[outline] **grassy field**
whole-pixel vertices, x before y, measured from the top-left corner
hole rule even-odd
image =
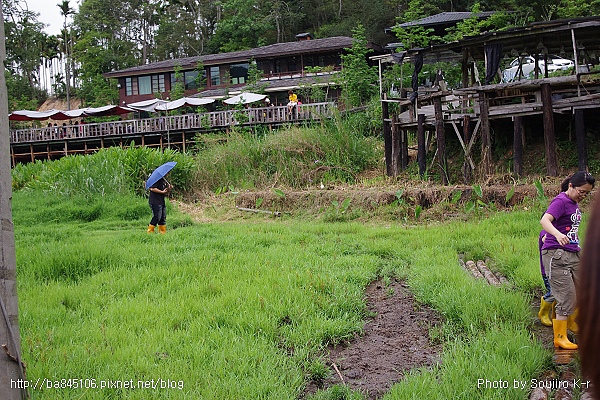
[[[144,230],[151,213],[143,197],[117,196],[99,201],[41,195],[35,189],[14,192],[13,205],[16,236],[22,346],[29,381],[40,381],[41,387],[30,391],[33,399],[79,398],[90,399],[298,399],[306,381],[327,372],[322,355],[325,347],[360,332],[366,313],[363,295],[366,285],[378,277],[404,278],[419,302],[434,307],[445,317],[445,323],[431,334],[445,345],[441,365],[430,370],[413,371],[406,380],[394,386],[385,399],[524,399],[528,392],[512,387],[514,380],[527,381],[549,366],[550,356],[530,335],[528,328],[532,321],[529,303],[541,284],[536,247],[539,211],[500,213],[485,219],[408,228],[399,223],[376,224],[304,222],[288,217],[276,220],[261,216],[238,222],[196,224],[170,206],[168,235],[147,235]],[[486,258],[515,285],[512,289],[490,287],[469,277],[457,263],[459,252],[473,259]],[[321,399],[361,398],[359,394],[332,390],[314,396]],[[511,382],[508,389],[486,389],[478,380]]]

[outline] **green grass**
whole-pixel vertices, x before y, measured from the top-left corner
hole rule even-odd
[[[22,349],[29,380],[45,379],[83,379],[83,384],[100,386],[104,381],[166,381],[177,388],[138,389],[118,388],[45,388],[32,391],[32,399],[78,398],[95,399],[298,399],[308,378],[325,373],[322,357],[325,346],[344,340],[361,331],[367,312],[364,301],[364,288],[379,276],[404,278],[419,302],[436,308],[446,320],[434,333],[445,345],[441,364],[433,369],[412,371],[405,380],[393,386],[386,399],[524,399],[528,393],[518,389],[490,390],[478,386],[478,380],[529,380],[549,366],[550,355],[532,339],[528,329],[533,320],[528,306],[534,292],[542,289],[536,249],[539,212],[517,212],[495,215],[488,219],[409,228],[396,223],[366,226],[358,223],[303,222],[287,216],[278,220],[257,217],[245,222],[194,224],[170,205],[167,235],[147,235],[144,230],[151,213],[144,199],[117,195],[103,201],[47,196],[30,189],[14,192],[13,204],[16,240]],[[490,287],[471,278],[458,264],[458,253],[478,258],[489,257],[492,267],[503,272],[514,283],[514,289]],[[314,399],[362,398],[342,387],[317,394]]]

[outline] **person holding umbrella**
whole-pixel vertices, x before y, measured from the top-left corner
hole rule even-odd
[[[155,228],[158,224],[158,232],[162,234],[166,234],[166,210],[165,197],[174,187],[164,178],[171,170],[175,166],[176,162],[167,162],[156,169],[150,176],[146,182],[146,189],[149,189],[149,205],[152,211],[153,215],[147,230],[148,233],[155,233]]]

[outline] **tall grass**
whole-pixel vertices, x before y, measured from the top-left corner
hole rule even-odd
[[[155,168],[168,161],[177,161],[177,165],[168,178],[178,191],[184,193],[191,188],[194,165],[193,158],[169,149],[162,151],[143,147],[136,147],[124,148],[114,147],[103,149],[92,155],[83,156],[79,155],[65,157],[52,161],[37,161],[33,163],[16,165],[12,172],[14,189],[28,188],[41,190],[49,194],[65,196],[82,196],[88,199],[113,195],[142,194],[145,189],[143,183]]]
[[[258,136],[234,130],[225,142],[220,142],[207,148],[197,155],[198,168],[197,183],[202,190],[215,190],[222,187],[253,188],[270,187],[274,181],[278,185],[296,188],[302,188],[320,182],[341,182],[354,183],[357,173],[378,166],[379,152],[379,143],[375,138],[366,136],[362,132],[358,132],[345,120],[339,118],[321,125],[301,128],[297,127],[282,129],[271,135]]]
[[[391,389],[386,398],[523,399],[527,392],[515,389],[499,391],[477,387],[478,380],[530,380],[548,365],[549,356],[527,331],[533,319],[528,306],[532,294],[541,288],[537,255],[537,213],[498,214],[488,220],[413,228],[398,225],[364,226],[356,223],[328,224],[285,219],[263,223],[183,224],[163,235],[146,235],[140,220],[121,221],[119,213],[103,206],[95,219],[43,217],[67,211],[49,211],[61,206],[80,208],[79,215],[95,214],[96,205],[72,199],[42,196],[32,190],[14,192],[14,206],[22,344],[29,380],[46,379],[56,382],[71,378],[94,380],[97,385],[111,381],[156,381],[172,387],[154,389],[46,387],[32,391],[32,399],[76,398],[101,399],[190,399],[298,399],[308,378],[324,373],[324,348],[359,333],[367,316],[363,292],[368,283],[382,275],[404,279],[420,303],[431,305],[443,315],[446,322],[431,333],[445,344],[441,364],[429,370],[415,370]],[[492,258],[494,268],[501,270],[515,285],[514,289],[494,288],[473,280],[458,264],[458,253]],[[314,398],[363,398],[345,389],[332,389]],[[175,219],[185,219],[174,209],[168,214]],[[133,201],[131,197],[121,197],[120,204]]]

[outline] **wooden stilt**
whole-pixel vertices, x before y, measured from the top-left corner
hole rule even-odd
[[[518,177],[522,176],[523,172],[522,168],[523,156],[522,128],[522,117],[516,115],[513,119],[513,170],[514,174]]]
[[[439,168],[441,181],[443,185],[448,185],[447,160],[446,147],[445,134],[445,130],[441,102],[441,97],[437,96],[434,100],[435,125],[436,137],[439,159]]]
[[[576,109],[574,117],[575,117],[575,129],[577,146],[578,160],[578,169],[581,171],[586,171],[588,166],[587,154],[586,137],[586,132],[584,118],[584,111],[580,109]]]
[[[387,176],[393,176],[392,159],[392,135],[391,120],[390,120],[388,103],[384,101],[382,104],[383,130],[384,144],[384,151],[386,167],[386,172]]]
[[[481,124],[482,152],[482,167],[484,175],[492,175],[492,162],[491,141],[489,119],[489,109],[488,100],[485,92],[481,91],[479,93],[480,119]]]
[[[417,128],[418,156],[417,156],[419,168],[419,172],[420,176],[424,177],[426,170],[426,153],[427,151],[425,141],[425,129],[424,125],[425,119],[425,114],[419,114],[417,118],[418,123]]]
[[[557,159],[555,139],[554,120],[552,106],[552,90],[550,84],[544,83],[541,86],[542,105],[545,148],[547,174],[550,176],[558,176],[558,164]]]

